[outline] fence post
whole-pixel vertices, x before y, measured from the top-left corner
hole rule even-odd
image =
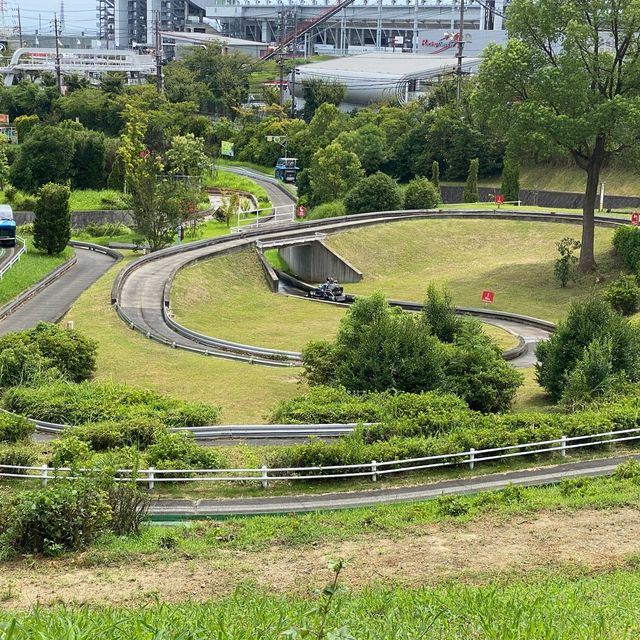
[[[42,478],[41,482],[42,486],[47,486],[48,480],[48,471],[49,469],[47,464],[43,465],[42,465],[41,469],[43,478]]]
[[[154,467],[150,467],[147,471],[148,483],[148,489],[153,491],[154,487],[155,469]]]
[[[470,448],[469,453],[469,465],[470,469],[474,469],[475,463],[475,451],[477,451],[473,448]]]
[[[268,488],[268,467],[264,465],[261,469],[261,484],[264,489]]]
[[[376,460],[372,460],[371,465],[371,470],[372,468],[371,474],[371,478],[373,482],[377,482],[377,462]]]
[[[567,443],[567,437],[568,436],[564,435],[561,438],[561,455],[562,457],[566,457],[567,453],[566,449]]]

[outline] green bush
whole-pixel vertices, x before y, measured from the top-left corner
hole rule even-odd
[[[463,192],[463,202],[468,203],[474,203],[479,201],[478,183],[479,165],[479,158],[470,160],[467,178]]]
[[[226,459],[215,448],[199,446],[188,433],[168,433],[159,437],[158,441],[146,450],[146,459],[149,465],[158,469],[215,469],[225,467]]]
[[[74,480],[58,480],[41,489],[21,492],[12,501],[9,508],[9,518],[0,523],[0,538],[16,552],[23,553],[44,553],[48,555],[56,555],[63,551],[84,548],[108,530],[111,514],[106,492],[93,481],[82,478]]]
[[[429,326],[432,333],[441,341],[446,343],[450,343],[454,341],[459,326],[459,322],[452,301],[452,297],[446,286],[440,290],[431,282],[428,287],[426,299],[422,311],[422,318]]]
[[[0,442],[15,443],[21,441],[29,440],[35,429],[35,425],[24,417],[14,415],[3,412],[0,412]]]
[[[343,200],[334,200],[336,201],[329,202],[313,207],[307,216],[307,219],[313,220],[314,219],[320,219],[346,216],[346,210]]]
[[[167,432],[167,429],[158,419],[144,416],[138,416],[112,421],[90,423],[68,428],[65,432],[65,438],[67,433],[72,436],[88,444],[93,451],[103,451],[132,446],[142,450],[155,443],[161,436]]]
[[[436,186],[425,178],[419,177],[410,181],[406,189],[404,197],[404,209],[433,209],[440,203],[440,193]]]
[[[0,471],[3,471],[3,465],[18,466],[33,466],[37,459],[37,452],[32,444],[0,444]],[[13,469],[4,469],[10,473],[20,473]]]
[[[338,350],[334,344],[325,340],[315,340],[310,342],[305,345],[302,351],[303,371],[303,376],[311,386],[326,385],[332,385],[335,381],[339,355]]]
[[[632,315],[637,311],[640,305],[640,287],[636,278],[634,275],[626,275],[611,283],[605,291],[604,297],[612,307],[623,315]]]
[[[397,210],[402,207],[402,195],[398,186],[394,179],[383,173],[377,172],[358,181],[347,194],[344,199],[344,206],[348,214],[355,214],[368,212]]]
[[[507,155],[504,160],[501,187],[501,194],[503,195],[505,202],[515,202],[519,201],[520,183],[520,170],[519,159],[513,155]]]
[[[90,223],[85,228],[80,231],[92,237],[102,237],[123,235],[131,231],[124,224],[115,222],[117,223],[104,223],[100,224],[96,223]]]
[[[169,427],[202,426],[219,423],[220,408],[197,402],[189,402],[175,399],[150,391],[131,387],[122,384],[85,382],[78,384],[57,382],[33,388],[23,386],[10,389],[2,399],[5,408],[16,413],[51,422],[72,425],[76,425],[94,422],[117,421],[127,418],[154,418]]]
[[[34,236],[34,248],[44,251],[50,255],[56,255],[62,252],[68,243],[71,237],[69,202],[70,191],[68,187],[52,183],[48,183],[41,187],[38,198],[35,203]]]
[[[629,269],[635,273],[640,275],[640,228],[628,225],[624,225],[616,228],[613,239],[613,245],[617,254]]]
[[[91,458],[93,454],[88,443],[72,434],[66,435],[53,441],[51,448],[52,453],[48,464],[56,468],[63,467],[71,467],[87,463]]]

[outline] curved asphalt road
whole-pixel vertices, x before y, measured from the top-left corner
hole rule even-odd
[[[33,327],[40,321],[51,322],[57,322],[69,309],[78,297],[114,264],[114,258],[99,252],[84,249],[76,248],[77,262],[59,278],[26,302],[5,318],[0,321],[0,335]]]
[[[8,262],[10,261],[19,247],[4,247],[0,249],[0,270]]]
[[[279,207],[297,203],[297,198],[275,179],[255,171],[241,167],[219,166],[216,169],[249,178],[258,183],[266,190],[273,207]]]
[[[631,458],[640,459],[640,454],[612,458],[570,463],[535,469],[489,474],[466,479],[441,481],[417,486],[378,490],[307,495],[228,499],[208,499],[196,500],[160,499],[153,504],[150,510],[150,518],[166,520],[199,517],[220,517],[320,511],[374,506],[384,504],[420,501],[438,498],[444,495],[464,495],[501,489],[510,484],[525,486],[537,486],[557,483],[566,478],[603,476],[612,474],[617,465]]]

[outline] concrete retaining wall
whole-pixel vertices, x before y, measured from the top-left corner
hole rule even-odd
[[[130,227],[133,223],[131,212],[127,210],[93,210],[91,211],[71,211],[71,227],[80,229],[84,228],[90,224],[121,223]],[[18,225],[27,224],[33,222],[35,216],[33,212],[27,211],[15,211],[14,216]]]
[[[336,278],[340,283],[357,282],[363,278],[362,273],[351,265],[338,254],[327,246],[321,241],[317,240],[310,243],[283,247],[279,249],[279,253],[289,266],[291,271],[304,280],[311,282],[323,282],[328,277]]]
[[[520,189],[520,198],[523,205],[534,206],[581,209],[583,205],[584,195],[580,193],[539,190]],[[640,197],[611,195],[605,195],[604,204],[606,209],[617,210],[627,208],[640,208]],[[462,203],[463,186],[441,186],[441,191],[444,203]],[[480,201],[486,202],[494,200],[494,194],[500,192],[498,187],[479,187]],[[599,196],[596,203],[599,204]]]

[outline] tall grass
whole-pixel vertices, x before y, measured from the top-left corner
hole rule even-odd
[[[375,640],[464,640],[468,639],[505,640],[561,640],[596,639],[619,640],[637,638],[639,626],[637,613],[640,602],[640,574],[633,571],[619,571],[611,574],[571,577],[545,576],[533,581],[519,581],[508,584],[491,583],[479,586],[451,585],[413,590],[404,588],[374,587],[358,593],[342,591],[337,594],[327,620],[328,632],[342,627],[351,635],[313,636]],[[133,609],[73,607],[58,607],[51,610],[36,609],[26,614],[0,613],[0,639],[5,640],[24,640],[36,638],[56,640],[107,638],[111,640],[198,640],[207,638],[231,640],[276,639],[292,628],[313,625],[317,617],[307,598],[272,595],[251,587],[243,587],[225,599],[204,604],[186,603],[171,605],[158,602],[149,606]]]

